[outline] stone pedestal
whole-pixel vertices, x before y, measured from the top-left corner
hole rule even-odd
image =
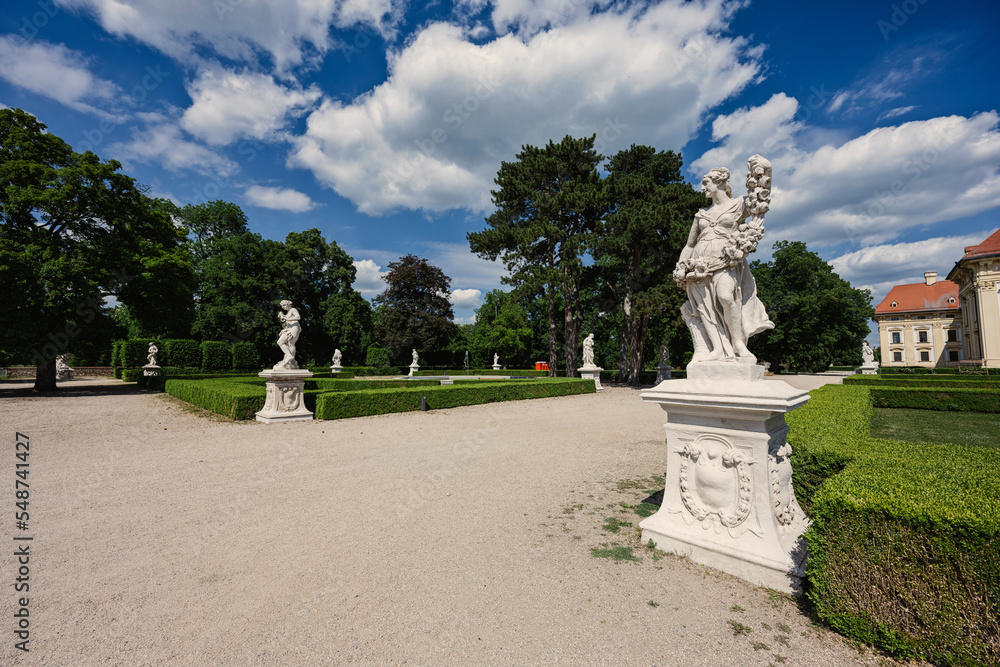
[[[873,375],[878,375],[879,365],[877,362],[873,362],[870,364],[861,365],[860,369],[862,374]]]
[[[603,368],[595,366],[586,366],[578,368],[581,378],[594,380],[596,391],[599,392],[603,391],[600,380],[600,374]]]
[[[419,371],[419,365],[417,364],[412,364],[409,368],[409,372],[408,377],[414,377],[416,372]]]
[[[661,363],[657,368],[656,385],[664,381],[672,379],[672,370],[670,366]]]
[[[499,364],[494,364],[492,367],[493,370],[497,371],[501,369],[501,365]]]
[[[337,374],[341,372],[343,367],[340,365],[335,365],[331,366],[331,373],[333,374]]]
[[[152,364],[148,364],[143,367],[143,375],[146,376],[154,377],[158,376],[158,372],[161,367],[157,365]]]
[[[808,401],[808,393],[780,381],[763,381],[763,367],[733,362],[701,362],[688,365],[688,379],[669,380],[641,393],[642,400],[660,404],[666,413],[667,454],[665,492],[660,510],[640,523],[643,544],[651,539],[661,550],[677,553],[751,582],[786,592],[799,592],[806,552],[802,535],[809,523],[795,499],[791,483],[792,468],[784,414]]]
[[[313,375],[310,371],[299,369],[276,370],[271,369],[260,372],[258,375],[267,379],[266,388],[266,399],[264,408],[256,413],[256,420],[267,423],[304,420],[313,420],[313,414],[304,406],[304,380]]]

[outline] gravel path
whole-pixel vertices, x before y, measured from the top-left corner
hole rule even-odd
[[[0,422],[5,442],[2,477],[13,490],[15,431],[30,435],[31,578],[29,655],[12,647],[15,558],[0,558],[3,587],[0,664],[83,665],[307,665],[378,664],[455,665],[894,665],[811,623],[792,600],[707,568],[638,546],[635,510],[664,467],[663,412],[624,387],[597,394],[335,421],[271,424],[227,422],[161,394],[146,393],[114,380],[83,379],[65,383],[59,397],[34,397],[15,391],[24,383],[0,382]],[[619,562],[590,555],[593,548],[633,545],[641,561]],[[0,512],[0,537],[11,546],[13,507]],[[601,528],[609,516],[627,524],[617,534]]]

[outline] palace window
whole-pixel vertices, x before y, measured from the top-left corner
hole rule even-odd
[[[893,352],[893,361],[896,362],[902,362],[902,353],[898,351],[894,351],[896,352]]]
[[[892,332],[891,335],[891,342],[894,344],[900,344],[901,342],[900,336],[900,332]]]
[[[923,343],[929,342],[928,341],[928,332],[925,330],[918,332],[918,342]]]
[[[948,350],[948,360],[951,362],[955,362],[959,361],[959,352],[956,350]]]
[[[957,330],[953,329],[949,329],[947,333],[947,340],[950,342],[958,342]]]
[[[931,361],[930,360],[930,353],[927,351],[921,351],[920,354],[920,361],[925,362]]]

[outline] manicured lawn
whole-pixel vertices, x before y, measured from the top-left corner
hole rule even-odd
[[[1000,414],[887,408],[875,408],[871,426],[872,437],[891,439],[916,443],[946,443],[995,447],[1000,448]]]

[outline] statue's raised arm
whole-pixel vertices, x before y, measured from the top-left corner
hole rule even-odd
[[[773,326],[756,294],[756,286],[745,256],[754,252],[764,233],[763,217],[770,207],[771,163],[763,157],[756,155],[748,159],[747,196],[733,198],[727,168],[714,168],[702,179],[702,190],[711,201],[709,206],[698,211],[674,272],[674,279],[687,293],[688,299],[682,306],[681,313],[689,327],[694,343],[693,363],[708,361],[735,361],[752,364],[757,361],[745,345],[750,337]]]

